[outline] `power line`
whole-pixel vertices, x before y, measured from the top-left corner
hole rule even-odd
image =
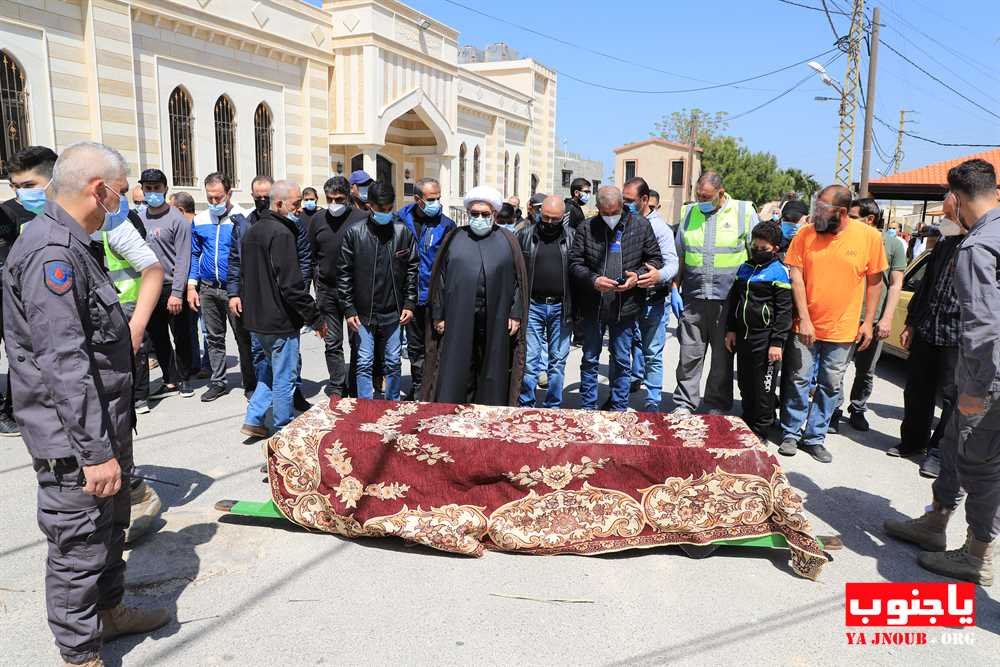
[[[901,133],[912,138],[939,146],[948,147],[988,148],[1000,148],[1000,144],[981,144],[961,143],[945,142],[925,137],[904,129]],[[875,120],[895,132],[899,129],[876,115]]]
[[[761,109],[786,96],[813,78],[814,74],[810,73],[791,87],[771,98],[761,104],[738,114],[731,116],[727,116],[726,121],[733,121],[744,117]],[[828,66],[840,58],[840,53],[824,63],[824,66]]]
[[[790,0],[776,0],[779,2],[788,5],[811,10],[819,12],[824,12],[823,8],[792,1]],[[834,13],[838,13],[846,16],[850,15],[842,12],[832,12]]]
[[[830,27],[835,39],[836,40],[840,39],[840,35],[838,33],[829,10],[826,0],[821,0],[822,4],[822,8],[825,15],[828,21]]]
[[[760,79],[789,70],[838,51],[840,49],[834,48],[824,52],[777,69],[761,74],[734,81],[695,88],[667,90],[653,90],[622,88],[594,82],[577,77],[560,70],[556,70],[559,75],[583,84],[614,92],[654,95],[677,94],[699,92],[729,87],[735,87],[740,84]]]
[[[944,87],[995,118],[1000,119],[1000,115],[975,101],[925,69],[903,54],[885,40],[881,40],[881,43],[903,60],[929,77]]]

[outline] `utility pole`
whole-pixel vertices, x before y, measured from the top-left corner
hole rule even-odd
[[[698,117],[692,114],[690,128],[687,165],[687,168],[685,172],[682,204],[693,199],[691,192],[693,185],[693,178],[694,156],[697,135]]]
[[[873,136],[873,120],[875,107],[880,21],[880,7],[874,7],[872,17],[871,40],[868,68],[867,93],[865,115],[862,161],[859,190],[862,197],[869,197],[870,168]]]
[[[851,21],[851,26],[847,43],[847,65],[842,92],[840,111],[840,121],[837,162],[835,173],[835,181],[851,188],[855,140],[857,99],[860,85],[860,71],[861,43],[864,32],[864,0],[854,0]]]
[[[906,113],[913,113],[913,110],[900,109],[898,133],[897,142],[893,160],[893,173],[899,173],[904,155],[903,150],[903,140],[906,122]]]

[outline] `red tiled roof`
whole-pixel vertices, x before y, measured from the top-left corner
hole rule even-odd
[[[1000,173],[1000,149],[993,149],[988,151],[952,159],[920,167],[907,171],[876,179],[871,180],[871,185],[897,185],[920,186],[934,186],[947,187],[947,173],[949,169],[969,159],[983,159],[993,164]]]
[[[671,148],[687,151],[691,147],[687,144],[677,143],[658,137],[651,138],[627,144],[614,149],[615,154],[649,144],[656,144]],[[695,152],[704,152],[701,147],[695,146]]]

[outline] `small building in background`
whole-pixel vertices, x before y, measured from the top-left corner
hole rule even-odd
[[[694,188],[690,185],[701,175],[701,147],[695,147],[693,155],[693,177],[687,180],[689,146],[656,137],[628,144],[615,148],[614,184],[621,188],[625,182],[636,176],[644,178],[652,189],[659,192],[661,199],[661,213],[670,223],[679,220],[682,204],[691,199],[691,195],[685,193],[685,183],[689,188],[689,192]]]
[[[555,162],[553,172],[553,185],[545,194],[556,194],[564,198],[571,197],[570,184],[577,178],[584,178],[591,182],[594,193],[605,182],[603,161],[588,159],[577,153],[557,148],[555,152]]]

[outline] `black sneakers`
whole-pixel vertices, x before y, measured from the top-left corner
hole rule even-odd
[[[294,409],[300,412],[304,412],[310,409],[314,406],[304,397],[299,389],[296,389],[293,395],[293,403]]]
[[[177,385],[160,384],[162,385],[156,391],[149,395],[148,400],[153,401],[158,401],[168,397],[177,395],[179,392]]]
[[[805,451],[816,460],[823,463],[828,463],[832,462],[832,456],[823,444],[816,445],[803,445],[802,448]]]
[[[20,436],[20,430],[17,424],[10,415],[0,415],[0,436],[7,437],[16,437]]]
[[[864,413],[859,411],[858,412],[850,411],[849,421],[850,425],[856,430],[862,432],[866,432],[870,430],[870,425]]]
[[[187,381],[179,383],[178,388],[180,396],[184,398],[188,398],[193,397],[194,393],[193,389]]]
[[[229,393],[229,390],[227,386],[219,384],[211,384],[208,388],[202,395],[200,400],[203,402],[211,402]]]

